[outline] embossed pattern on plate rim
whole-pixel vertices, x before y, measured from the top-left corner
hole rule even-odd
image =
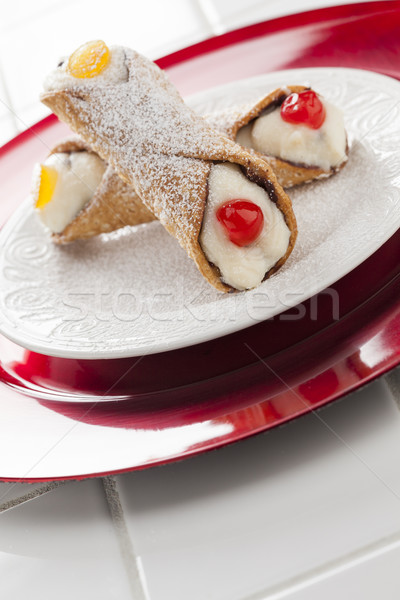
[[[109,342],[102,338],[100,342],[78,337],[62,340],[52,337],[40,336],[38,331],[33,335],[19,323],[15,324],[15,315],[7,314],[7,308],[4,304],[4,296],[7,290],[0,291],[0,297],[3,313],[0,317],[0,331],[15,342],[31,350],[55,356],[91,359],[124,357],[170,350],[198,343],[228,334],[253,324],[245,314],[234,323],[227,321],[200,324],[197,328],[193,329],[193,322],[188,323],[183,335],[182,330],[164,337],[166,331],[160,331],[157,337],[157,326],[148,338],[127,343],[123,336],[116,344],[115,339]],[[242,99],[257,97],[266,86],[271,89],[275,86],[310,81],[314,86],[318,85],[318,78],[332,78],[332,85],[343,83],[343,89],[352,82],[359,81],[365,85],[369,84],[385,91],[395,98],[400,89],[398,82],[382,75],[355,69],[324,68],[298,69],[273,73],[231,83],[198,94],[187,101],[198,110],[208,111],[207,102],[214,108],[223,95],[232,97],[234,91],[242,93]],[[397,218],[390,212],[376,237],[365,242],[354,260],[349,260],[337,274],[310,282],[307,293],[297,296],[294,305],[317,293],[353,269],[381,246],[397,229],[400,223],[400,211],[397,209]],[[23,203],[3,229],[0,236],[4,251],[8,251],[6,242],[27,206]],[[260,320],[269,318],[287,309],[289,305],[277,305],[272,309],[268,310]],[[393,176],[391,182],[397,193],[400,186],[400,179]],[[4,281],[4,269],[0,274]],[[379,105],[374,107],[379,113]]]

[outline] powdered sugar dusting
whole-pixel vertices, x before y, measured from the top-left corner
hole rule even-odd
[[[129,73],[128,80],[116,81],[112,85],[104,76],[85,81],[83,88],[79,80],[65,82],[68,93],[67,101],[62,101],[62,118],[94,148],[102,157],[108,161],[122,178],[134,187],[145,203],[158,217],[186,248],[189,253],[200,231],[206,195],[206,183],[210,167],[210,160],[229,161],[247,166],[256,166],[269,176],[268,170],[264,163],[241,148],[212,128],[183,102],[177,91],[158,67],[132,50],[124,49],[124,63]],[[60,90],[59,81],[53,89],[51,76],[46,84],[48,92]],[[49,99],[49,104],[57,114],[57,97]]]
[[[211,288],[198,272],[186,254],[158,223],[152,223],[60,248],[54,247],[30,208],[30,199],[19,210],[0,233],[0,243],[4,249],[0,257],[0,330],[22,345],[45,353],[86,358],[126,356],[180,347],[222,335],[272,316],[302,301],[317,291],[326,287],[360,263],[392,235],[400,223],[400,168],[397,148],[400,131],[400,110],[397,104],[399,83],[372,73],[341,69],[298,70],[287,74],[265,76],[254,85],[251,80],[226,89],[225,98],[245,94],[259,95],[261,83],[268,90],[287,81],[298,81],[305,76],[332,101],[344,106],[351,145],[348,165],[332,178],[312,183],[291,191],[299,229],[299,237],[294,252],[279,272],[252,291],[232,295],[220,294]],[[206,93],[204,103],[218,102],[221,90]],[[201,97],[195,100],[197,108],[202,111]],[[374,97],[374,103],[362,100]]]

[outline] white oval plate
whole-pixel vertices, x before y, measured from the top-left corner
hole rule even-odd
[[[306,300],[342,277],[371,255],[396,231],[400,223],[400,128],[399,83],[387,77],[361,70],[333,68],[317,68],[282,71],[232,83],[193,96],[188,101],[200,114],[255,99],[281,85],[309,84],[344,111],[350,146],[350,160],[341,172],[330,179],[303,186],[290,192],[298,223],[299,237],[291,257],[279,272],[254,290],[231,295],[219,294],[203,279],[190,259],[159,223],[152,223],[60,248],[53,245],[33,211],[31,199],[27,199],[0,232],[0,332],[25,348],[49,355],[87,359],[125,357],[159,352],[184,347],[228,334],[274,316]]]

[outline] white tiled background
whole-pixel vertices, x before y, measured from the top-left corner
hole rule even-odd
[[[131,474],[88,481],[30,485],[0,483],[0,597],[9,600],[58,598],[136,600],[255,600],[289,598],[296,600],[332,599],[394,600],[400,598],[400,370],[319,411],[320,419],[311,414],[275,430],[227,448],[180,463]],[[55,58],[69,52],[85,40],[97,38],[129,45],[154,58],[231,28],[309,8],[345,3],[322,0],[145,0],[72,0],[0,1],[0,145],[47,113],[37,100],[43,76],[54,64]]]
[[[72,597],[101,600],[268,600],[337,600],[398,600],[400,591],[400,467],[400,369],[317,412],[250,439],[179,463],[104,479],[31,485],[0,483],[0,597],[15,600],[28,595],[34,600],[53,598],[68,600]]]
[[[47,110],[38,100],[43,78],[53,67],[57,58],[69,53],[84,41],[92,39],[105,39],[109,44],[117,43],[130,46],[154,59],[191,44],[231,29],[258,21],[310,8],[347,3],[342,0],[121,0],[0,0],[0,145],[47,114]]]

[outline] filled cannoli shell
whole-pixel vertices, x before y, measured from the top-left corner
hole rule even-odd
[[[272,170],[262,158],[250,153],[208,125],[204,120],[187,107],[164,73],[152,62],[126,47],[123,51],[126,76],[118,83],[91,80],[82,85],[79,80],[66,81],[61,88],[50,83],[41,99],[60,119],[64,121],[92,147],[140,197],[145,205],[179,242],[196,264],[203,276],[220,291],[231,291],[232,287],[223,282],[218,268],[207,260],[199,241],[208,191],[208,179],[212,165],[219,162],[229,162],[240,166],[248,179],[263,187],[282,214],[291,233],[287,250],[265,277],[276,271],[286,260],[293,248],[297,233],[296,222],[290,200],[278,182]]]
[[[311,89],[304,86],[289,86],[282,88],[278,88],[255,103],[216,112],[205,115],[206,120],[213,126],[225,133],[229,138],[235,141],[239,130],[249,124],[267,111],[272,109],[281,105],[288,96],[293,93],[299,93]],[[284,188],[288,188],[317,179],[328,177],[341,169],[347,161],[347,155],[343,156],[343,161],[338,165],[328,170],[325,170],[316,166],[310,166],[303,164],[297,164],[278,157],[263,155],[260,154],[268,163],[272,167],[279,182]]]
[[[52,240],[57,243],[67,243],[79,239],[83,239],[110,232],[125,226],[132,226],[137,225],[155,220],[153,213],[149,211],[131,187],[121,180],[112,167],[108,165],[100,183],[91,200],[66,227],[61,233],[52,233]],[[91,148],[78,136],[74,136],[59,143],[52,149],[50,154],[86,151],[92,152]]]
[[[90,202],[60,234],[53,234],[53,240],[57,243],[64,243],[91,237],[103,233],[110,232],[127,225],[132,226],[152,221],[156,218],[143,204],[133,188],[121,180],[112,168],[108,166],[100,185]],[[234,141],[239,130],[261,115],[267,110],[275,106],[279,106],[289,93],[300,92],[310,88],[302,86],[290,86],[275,90],[257,102],[250,105],[211,113],[205,116],[206,121],[219,129]],[[278,180],[281,185],[288,188],[295,185],[330,176],[342,168],[346,161],[346,156],[341,164],[327,172],[320,168],[297,164],[276,157],[261,155],[273,169]],[[84,150],[94,152],[78,135],[57,145],[50,153],[61,152],[70,152]]]

